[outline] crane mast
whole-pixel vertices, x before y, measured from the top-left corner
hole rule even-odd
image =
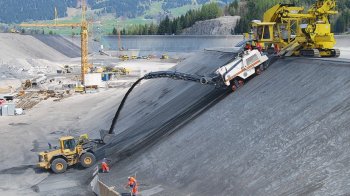
[[[85,81],[85,74],[87,74],[89,66],[88,63],[88,23],[86,19],[86,11],[87,7],[86,4],[86,0],[82,0],[82,10],[81,29],[81,77],[82,83],[83,85]]]

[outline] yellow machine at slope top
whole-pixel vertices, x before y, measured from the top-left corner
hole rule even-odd
[[[274,51],[278,50],[279,55],[288,56],[300,56],[323,57],[339,57],[340,53],[339,49],[333,49],[336,42],[334,35],[331,31],[331,25],[329,20],[329,16],[337,14],[336,7],[336,0],[317,0],[315,4],[313,4],[307,12],[304,12],[304,7],[297,7],[293,4],[278,4],[268,10],[264,14],[263,21],[252,21],[252,32],[244,34],[247,39],[252,39],[263,45],[266,50],[275,48]]]

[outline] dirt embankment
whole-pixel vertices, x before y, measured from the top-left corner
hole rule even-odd
[[[64,62],[69,62],[72,57],[80,57],[80,48],[60,36],[53,36],[37,35],[34,37],[30,35],[13,34],[7,33],[2,33],[0,36],[0,42],[2,43],[0,46],[0,87],[6,87],[11,86],[11,88],[17,88],[20,83],[19,80],[23,80],[36,77],[40,74],[54,74],[60,68],[64,66]]]
[[[183,30],[185,31],[181,34],[186,35],[231,35],[240,17],[238,16],[226,16],[218,18],[209,20],[201,21],[196,22],[193,26]]]

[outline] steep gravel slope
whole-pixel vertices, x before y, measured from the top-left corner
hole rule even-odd
[[[72,41],[68,41],[68,39],[58,35],[53,36],[51,35],[34,35],[32,36],[61,53],[70,58],[74,58],[82,56],[81,55],[81,53],[80,46],[75,45]]]
[[[111,173],[102,176],[108,184],[115,185],[120,188],[125,181],[126,177],[136,173],[141,184],[140,189],[146,193],[158,193],[158,195],[280,195],[334,195],[349,194],[350,144],[349,124],[350,92],[350,67],[349,62],[340,62],[295,58],[279,60],[268,69],[264,74],[253,79],[240,90],[230,95],[176,132],[150,147],[146,148],[140,153],[134,154],[127,159],[114,165]],[[139,129],[143,129],[144,121],[136,122]],[[124,138],[123,144],[128,143],[128,138]],[[112,158],[118,159],[118,152]]]

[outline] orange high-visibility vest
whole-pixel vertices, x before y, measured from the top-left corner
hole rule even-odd
[[[135,194],[137,194],[138,190],[137,185],[135,185],[132,189],[132,193]]]
[[[259,52],[263,51],[262,50],[262,47],[260,43],[258,42],[257,41],[256,46]]]
[[[109,167],[107,163],[103,162],[102,162],[101,166],[102,164],[102,168],[104,171],[108,171],[109,169]]]
[[[132,177],[130,177],[128,184],[129,186],[134,185],[136,185],[136,179]]]
[[[279,53],[280,49],[279,51],[279,45],[278,44],[274,44],[275,53]]]

